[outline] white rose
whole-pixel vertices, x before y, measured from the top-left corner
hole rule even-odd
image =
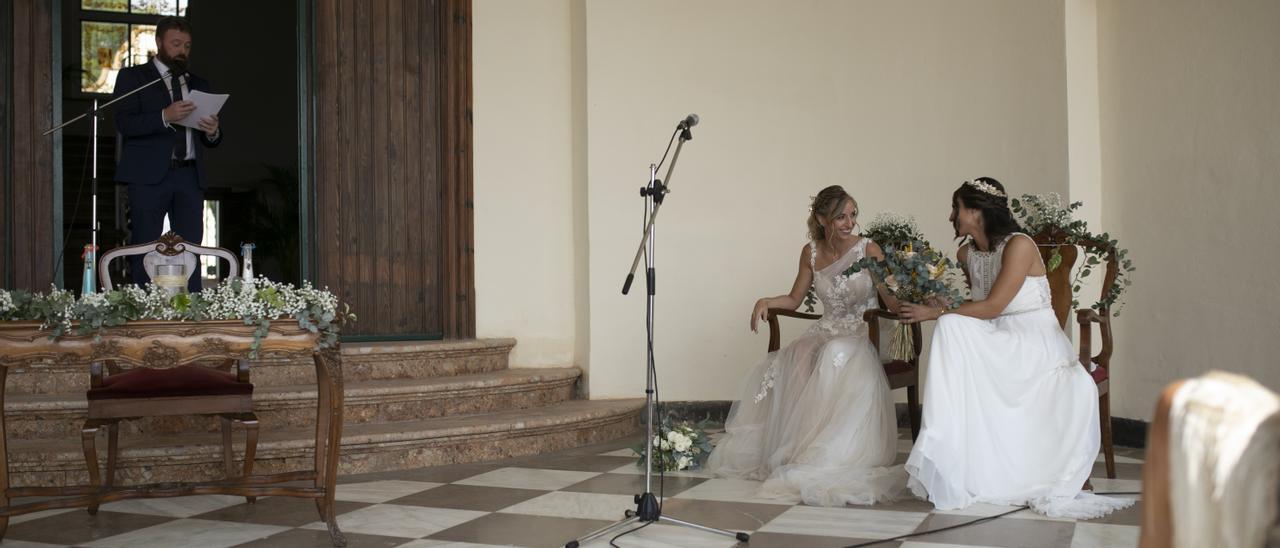
[[[662,440],[660,444],[660,449],[663,451],[669,451],[671,448],[671,444],[670,442],[666,440]]]
[[[692,445],[692,441],[688,438],[684,436],[680,436],[680,437],[672,442],[672,444],[676,451],[681,452],[687,451]]]
[[[681,456],[676,461],[678,470],[683,470],[688,468],[692,463],[692,458],[685,456]]]
[[[653,439],[653,444],[652,442],[653,447],[659,447],[661,438],[660,437],[655,435]]]

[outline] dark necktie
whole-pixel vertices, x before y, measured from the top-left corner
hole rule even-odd
[[[187,128],[184,126],[173,126],[179,131],[175,131],[174,158],[181,161],[187,159]],[[171,78],[171,94],[174,102],[183,101],[183,96],[180,78]]]

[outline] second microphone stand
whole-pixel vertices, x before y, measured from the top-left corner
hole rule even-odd
[[[689,128],[683,121],[677,128],[680,137],[666,174],[666,185],[656,177],[658,166],[650,164],[650,183],[639,191],[645,202],[646,221],[642,238],[623,288],[623,294],[628,294],[641,258],[645,258],[646,296],[647,376],[645,413],[646,417],[644,492],[634,496],[636,510],[626,510],[623,519],[565,544],[565,548],[574,548],[617,530],[641,522],[640,526],[622,533],[628,533],[651,523],[669,523],[729,537],[742,542],[749,542],[749,534],[710,527],[670,517],[661,513],[661,504],[652,489],[653,445],[657,380],[654,353],[654,315],[656,288],[655,243],[654,228],[656,217],[666,194],[670,192],[670,178],[684,142],[693,139]]]

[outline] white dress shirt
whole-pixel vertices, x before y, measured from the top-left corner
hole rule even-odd
[[[164,116],[162,111],[162,120],[167,127],[176,131],[184,131],[186,139],[186,159],[190,160],[195,158],[194,150],[193,133],[190,129],[185,126],[172,126],[169,122],[164,120]],[[162,76],[167,74],[170,69],[156,55],[153,59],[154,65]],[[183,99],[188,97],[190,90],[188,86],[186,75],[178,77],[181,87]],[[172,78],[164,78],[163,82],[170,97],[172,97]]]

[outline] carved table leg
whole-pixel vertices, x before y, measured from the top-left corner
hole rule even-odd
[[[313,355],[317,368],[318,399],[317,436],[315,450],[316,460],[317,486],[324,486],[324,498],[317,501],[322,518],[326,522],[333,546],[345,547],[347,542],[338,526],[334,500],[341,445],[344,391],[340,355],[338,349],[330,348]]]
[[[9,507],[8,491],[9,487],[7,439],[7,427],[5,422],[4,403],[5,386],[7,379],[8,367],[0,364],[0,460],[0,490],[0,507]],[[0,516],[0,540],[7,531],[9,516]]]
[[[330,387],[327,369],[324,365],[319,353],[313,355],[316,368],[317,398],[316,423],[314,453],[315,487],[324,488],[327,484],[326,478],[325,457],[327,453],[326,436],[328,431]],[[315,500],[318,513],[321,520],[326,520],[327,513],[325,504],[326,498],[322,497]]]

